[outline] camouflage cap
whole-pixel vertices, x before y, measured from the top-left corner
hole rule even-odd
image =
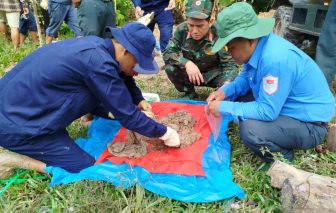
[[[210,0],[189,0],[187,7],[186,16],[187,17],[189,17],[199,19],[205,19],[211,16],[212,10],[212,2],[211,4]]]

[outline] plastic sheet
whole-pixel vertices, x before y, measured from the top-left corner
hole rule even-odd
[[[208,147],[203,154],[202,163],[202,167],[206,177],[198,176],[190,176],[173,174],[151,173],[145,169],[139,166],[132,167],[125,163],[120,165],[115,165],[110,162],[98,164],[83,170],[79,173],[72,174],[60,168],[50,167],[43,169],[53,175],[50,186],[61,184],[66,184],[85,179],[98,180],[102,180],[110,182],[117,186],[121,186],[125,189],[137,184],[141,184],[146,189],[155,193],[177,200],[188,202],[211,202],[226,199],[235,196],[241,199],[245,196],[245,192],[232,181],[232,174],[229,168],[230,164],[230,152],[231,148],[226,135],[227,128],[230,121],[232,121],[232,117],[226,116],[223,119],[223,124],[218,138],[215,142],[213,133],[209,138]],[[97,159],[106,148],[106,144],[111,142],[121,127],[121,125],[116,121],[97,118],[91,123],[88,134],[92,136],[86,139],[81,138],[75,142],[96,159]],[[200,105],[205,105],[207,102],[189,101],[175,101],[178,102]]]
[[[214,139],[216,142],[219,135],[222,123],[223,117],[215,117],[211,114],[207,115],[207,110],[208,106],[207,105],[204,107],[206,116],[209,124],[214,135]]]
[[[151,103],[153,113],[158,116],[159,119],[169,114],[177,111],[183,109],[192,115],[196,120],[194,127],[194,131],[201,134],[201,139],[188,147],[182,149],[170,148],[166,148],[163,152],[156,150],[149,153],[144,156],[137,158],[119,157],[113,156],[107,149],[103,152],[95,164],[110,161],[114,164],[118,164],[127,163],[131,166],[140,166],[152,173],[156,173],[177,174],[193,176],[194,175],[205,176],[202,166],[202,156],[208,145],[209,138],[211,134],[211,129],[203,110],[204,106],[202,105],[192,105],[184,103],[168,102]],[[126,129],[122,127],[114,138],[113,143],[127,141]],[[153,145],[149,145],[149,147]]]

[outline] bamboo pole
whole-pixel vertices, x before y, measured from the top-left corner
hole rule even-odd
[[[40,48],[41,47],[43,46],[43,43],[41,31],[39,22],[38,15],[36,7],[36,1],[34,0],[32,0],[33,3],[33,7],[35,19],[37,27],[39,39]]]

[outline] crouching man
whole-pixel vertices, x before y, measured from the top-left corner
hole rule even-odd
[[[70,172],[76,173],[94,164],[96,160],[74,143],[65,128],[75,120],[90,112],[97,115],[107,116],[106,110],[126,128],[146,136],[164,139],[165,144],[169,146],[179,146],[180,140],[176,131],[156,122],[142,113],[137,105],[144,107],[148,107],[134,81],[133,76],[139,74],[134,71],[136,63],[141,68],[139,72],[150,73],[157,73],[151,57],[155,44],[155,39],[151,31],[141,23],[131,23],[120,29],[107,27],[106,30],[112,32],[112,38],[104,39],[93,36],[69,39],[48,45],[38,49],[19,62],[17,66],[0,79],[0,146],[22,155],[10,154],[0,154],[0,177],[4,178],[12,173],[14,168],[35,169],[40,172],[47,166],[60,167]]]
[[[170,80],[179,92],[185,92],[183,99],[194,99],[197,95],[194,89],[194,85],[202,86],[206,86],[214,88],[218,88],[225,84],[225,85],[234,80],[238,73],[237,65],[230,55],[229,56],[223,48],[215,54],[210,51],[212,47],[219,37],[218,35],[217,26],[213,23],[214,19],[211,19],[212,5],[209,0],[190,0],[187,7],[187,14],[186,12],[187,21],[179,25],[165,50],[163,52],[163,58],[166,64],[166,72]]]
[[[251,6],[243,1],[224,9],[218,16],[219,33],[220,37],[213,48],[213,52],[219,51],[226,44],[229,53],[238,64],[243,64],[244,68],[241,74],[232,82],[216,92],[211,93],[207,100],[211,114],[217,116],[232,115],[238,123],[241,139],[254,153],[267,162],[272,163],[274,159],[271,153],[262,151],[267,149],[273,153],[281,153],[289,162],[294,159],[294,149],[305,150],[314,148],[322,142],[327,133],[328,127],[327,123],[333,117],[335,110],[335,102],[324,76],[315,62],[307,55],[291,43],[280,37],[271,33],[275,22],[273,18],[258,18]],[[237,100],[235,103],[224,100]]]

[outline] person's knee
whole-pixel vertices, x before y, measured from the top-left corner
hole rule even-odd
[[[239,122],[239,130],[240,136],[243,142],[248,145],[255,145],[255,143],[256,135],[254,131],[256,127],[256,123],[255,120],[249,119],[248,120],[242,121]]]
[[[78,173],[82,170],[92,166],[95,164],[95,159],[91,156],[89,154],[85,153],[81,159],[77,161],[73,164],[65,166],[65,167],[63,168],[72,173]]]

